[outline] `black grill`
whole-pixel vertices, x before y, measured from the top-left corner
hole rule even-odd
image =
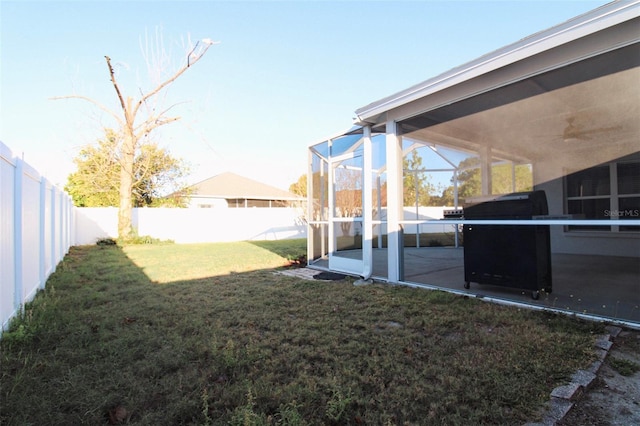
[[[469,288],[471,282],[483,284],[530,290],[534,299],[538,299],[540,291],[552,292],[550,240],[549,225],[463,225],[464,245],[465,288]],[[547,200],[544,191],[514,193],[499,197],[493,200],[473,205],[464,209],[464,220],[531,219],[535,216],[548,216]]]

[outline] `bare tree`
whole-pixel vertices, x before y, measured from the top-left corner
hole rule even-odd
[[[132,223],[132,192],[134,180],[134,162],[136,150],[139,146],[140,140],[159,127],[171,123],[180,119],[180,117],[167,115],[176,104],[163,109],[155,107],[151,108],[148,104],[153,100],[188,69],[198,62],[215,42],[210,39],[204,39],[192,45],[190,43],[184,63],[171,75],[159,83],[151,90],[145,94],[141,92],[137,100],[132,97],[124,95],[118,82],[109,56],[105,56],[111,82],[115,90],[120,106],[120,112],[113,111],[94,99],[80,95],[72,95],[56,97],[52,99],[80,99],[90,102],[110,115],[117,121],[121,135],[122,141],[119,147],[120,174],[119,197],[118,234],[121,239],[128,239],[134,235]],[[166,57],[164,54],[154,57],[162,67]],[[149,67],[149,56],[148,51],[145,58]],[[161,47],[159,51],[165,52]]]

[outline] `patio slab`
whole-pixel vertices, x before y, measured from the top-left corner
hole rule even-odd
[[[442,247],[426,247],[424,248],[405,248],[404,257],[404,282],[452,290],[475,297],[488,297],[583,314],[599,316],[609,319],[640,323],[640,260],[636,257],[598,256],[568,254],[552,253],[552,273],[553,291],[549,293],[542,293],[537,301],[531,298],[531,291],[513,288],[472,283],[469,290],[464,288],[464,248]],[[373,249],[374,265],[373,278],[387,280],[387,249]],[[340,255],[357,258],[362,255],[360,250],[354,250]],[[322,260],[315,265],[328,269],[328,261]]]

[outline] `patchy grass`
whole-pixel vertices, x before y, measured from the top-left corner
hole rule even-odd
[[[554,388],[592,360],[594,336],[601,326],[564,317],[501,306],[440,292],[385,285],[354,287],[349,279],[338,282],[311,282],[274,274],[273,269],[288,265],[287,255],[305,247],[285,242],[264,244],[240,243],[220,244],[74,247],[42,291],[1,339],[0,423],[10,425],[37,424],[121,424],[160,425],[195,424],[225,425],[384,424],[519,424],[534,419]]]
[[[609,358],[607,361],[611,367],[621,375],[624,376],[631,376],[640,370],[640,365],[634,361],[621,358]]]

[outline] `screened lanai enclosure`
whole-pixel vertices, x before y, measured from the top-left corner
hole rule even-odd
[[[447,290],[507,303],[521,304],[640,325],[640,44],[639,3],[612,3],[484,56],[441,75],[356,110],[357,120],[353,128],[309,147],[308,211],[308,266],[387,282]]]

